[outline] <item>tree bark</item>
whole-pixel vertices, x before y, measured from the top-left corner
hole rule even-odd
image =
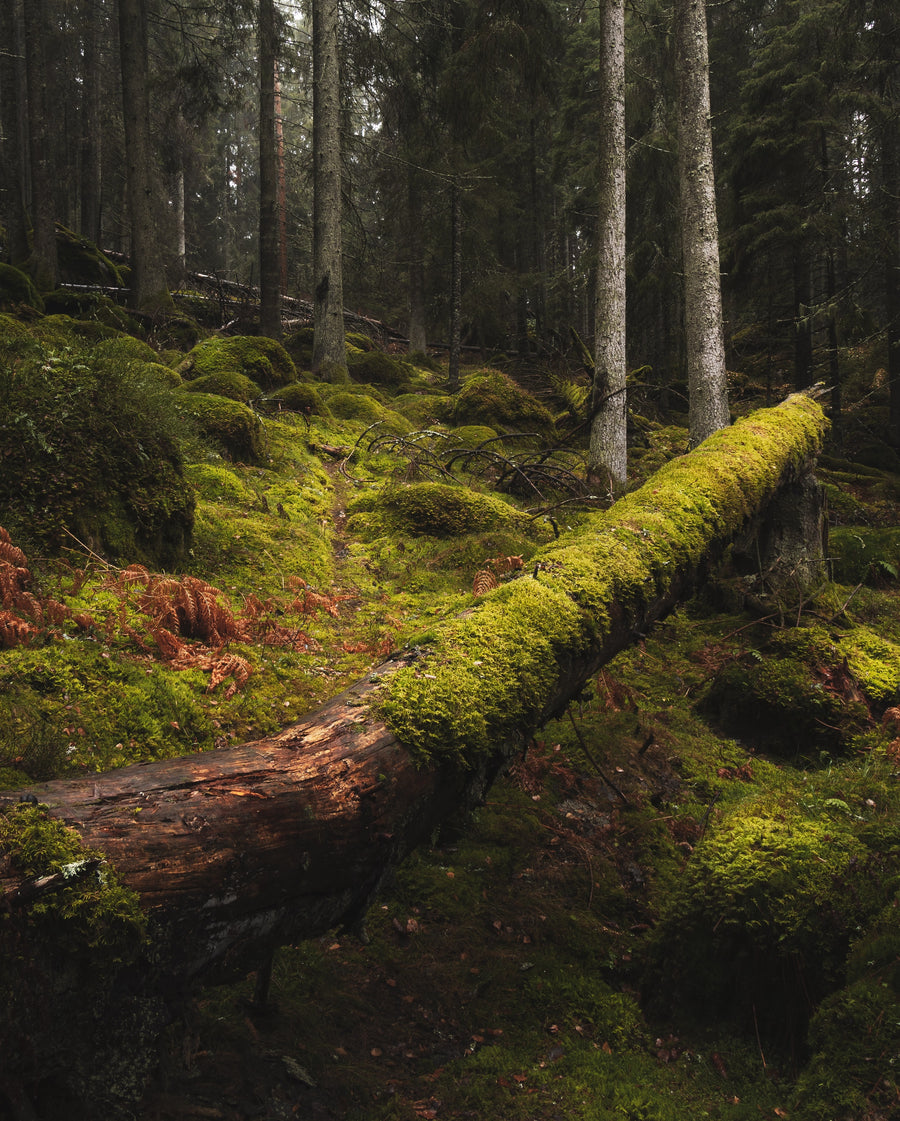
[[[676,0],[674,9],[676,70],[678,82],[679,175],[684,274],[686,348],[689,392],[689,429],[693,445],[729,423],[721,293],[718,234],[710,116],[709,67],[705,0]]]
[[[101,169],[102,137],[100,122],[101,100],[100,33],[103,10],[102,0],[80,0],[80,17],[83,29],[82,83],[80,158],[80,233],[97,245],[101,243],[102,173]]]
[[[48,30],[45,0],[27,0],[24,6],[25,52],[28,104],[28,127],[31,181],[31,206],[32,239],[29,269],[38,290],[49,291],[56,287],[58,271],[52,174],[50,163],[50,146],[47,128],[47,70],[43,46]]]
[[[422,193],[418,169],[410,165],[407,172],[407,241],[409,257],[408,298],[409,308],[408,336],[410,353],[423,353],[427,346],[425,301],[425,269],[424,254]]]
[[[460,384],[461,328],[462,256],[462,244],[461,189],[455,179],[451,187],[450,209],[451,229],[451,260],[448,387],[451,392],[457,392]]]
[[[142,1017],[144,1045],[181,1007],[192,982],[232,979],[260,966],[275,946],[359,923],[385,872],[450,816],[481,801],[491,781],[544,721],[561,712],[597,670],[661,618],[694,588],[746,524],[807,470],[821,443],[824,421],[820,407],[807,397],[793,397],[777,408],[753,414],[662,469],[644,487],[537,554],[535,568],[437,629],[433,649],[393,655],[367,677],[292,728],[250,744],[81,778],[49,782],[0,799],[8,809],[30,795],[108,862],[124,885],[136,892],[148,919],[148,940],[134,962],[105,961],[101,987],[84,996],[85,937],[75,919],[41,927],[41,909],[63,879],[17,873],[9,848],[0,854],[0,961],[28,961],[28,989],[0,1003],[0,1038],[9,1078],[22,1078],[28,1061],[17,1040],[39,1040],[44,1073],[61,1076],[113,1112],[110,1066],[134,1040],[129,1025]],[[94,883],[97,860],[83,874]],[[134,1071],[145,1068],[130,1054]]]
[[[131,230],[131,303],[134,308],[150,316],[172,309],[172,304],[166,280],[156,209],[158,174],[153,158],[150,135],[147,8],[147,0],[118,0],[118,14],[126,167],[126,189]]]
[[[589,480],[611,496],[617,496],[625,490],[627,470],[626,329],[625,52],[624,0],[604,0],[601,9],[599,118],[602,123],[600,131],[598,241],[594,373],[588,471]]]
[[[25,203],[24,113],[25,103],[20,26],[20,8],[16,0],[0,4],[0,42],[6,45],[0,52],[0,129],[3,135],[0,150],[0,217],[6,229],[4,259],[13,263],[23,262],[28,255],[27,217]]]
[[[277,39],[274,0],[259,0],[258,38],[259,42],[259,174],[260,180],[259,229],[260,287],[260,330],[263,335],[278,339],[281,335],[281,298],[278,233],[278,186],[275,111],[275,74],[277,55]]]
[[[343,319],[341,159],[340,121],[339,24],[339,8],[337,0],[313,0],[313,152],[314,174],[314,348],[311,371],[323,381],[343,382],[348,377]]]

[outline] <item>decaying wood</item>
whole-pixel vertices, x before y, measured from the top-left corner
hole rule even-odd
[[[692,590],[740,527],[710,526],[709,548],[691,564],[680,564],[640,602],[609,603],[605,638],[584,655],[560,650],[553,681],[539,713],[516,724],[516,732],[468,769],[446,763],[423,767],[378,716],[377,700],[396,673],[418,663],[418,651],[395,654],[368,676],[295,725],[275,735],[236,747],[35,786],[27,792],[48,808],[48,812],[77,831],[85,846],[102,852],[123,883],[137,892],[150,921],[148,951],[109,981],[125,1023],[115,1026],[116,1013],[82,1017],[79,1058],[73,1061],[72,1040],[56,1041],[52,1030],[39,1032],[47,1069],[66,1069],[82,1093],[100,1093],[90,1074],[91,1063],[117,1048],[132,1019],[142,1015],[150,1037],[176,1015],[193,982],[232,979],[262,965],[273,947],[358,923],[385,873],[449,817],[479,802],[497,774],[541,722],[562,710],[604,663],[642,634]],[[788,444],[760,499],[767,504],[809,466],[809,437],[801,454]],[[42,887],[0,867],[0,910],[13,920]],[[74,992],[80,974],[58,968],[51,993]],[[106,1080],[108,1109],[128,1093]],[[27,1063],[21,1056],[11,1061],[10,1077],[34,1077],[14,1065]],[[0,1037],[10,1038],[11,1026],[0,1011]],[[0,801],[17,802],[23,795],[18,790]],[[755,440],[752,424],[740,439]]]

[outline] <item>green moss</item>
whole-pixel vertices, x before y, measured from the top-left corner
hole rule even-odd
[[[463,425],[453,429],[452,434],[459,442],[468,447],[477,447],[490,441],[494,441],[493,446],[495,450],[500,450],[501,441],[497,439],[498,435],[495,429],[482,425]]]
[[[327,397],[327,403],[332,415],[340,419],[363,421],[367,425],[380,424],[385,431],[403,435],[412,430],[412,426],[406,418],[388,408],[367,394],[346,392],[342,390]]]
[[[56,240],[60,280],[66,283],[121,288],[125,287],[122,271],[91,241],[58,224]]]
[[[191,420],[197,427],[202,436],[234,460],[251,463],[261,462],[265,454],[264,429],[259,417],[246,405],[215,394],[185,392],[180,395],[177,407],[180,413]]]
[[[258,385],[247,377],[232,370],[224,370],[214,373],[201,376],[184,383],[185,389],[189,392],[214,394],[246,404],[262,396]]]
[[[882,707],[897,703],[900,686],[900,645],[880,636],[867,627],[857,626],[837,636],[838,647],[846,659],[848,669],[869,699]]]
[[[107,362],[120,364],[136,362],[150,364],[158,363],[158,355],[149,345],[137,339],[127,335],[119,335],[118,337],[101,341],[94,346],[93,353],[96,358]]]
[[[420,483],[409,486],[354,498],[348,505],[348,511],[355,516],[353,523],[355,528],[364,532],[380,532],[384,525],[403,532],[441,537],[451,537],[509,526],[526,529],[531,521],[497,496],[477,493],[464,487],[433,483]],[[375,519],[365,517],[363,513],[375,513]]]
[[[518,387],[502,372],[490,369],[473,374],[466,378],[449,411],[448,421],[455,426],[470,424],[485,425],[500,430],[523,432],[535,432],[543,437],[550,438],[555,430],[552,415],[535,397]]]
[[[28,275],[10,264],[0,262],[0,310],[8,310],[24,306],[42,312],[44,308],[43,300]]]
[[[876,585],[900,579],[900,528],[892,527],[877,529],[861,526],[833,528],[829,535],[829,553],[831,560],[833,579],[838,582],[851,584],[864,583]]]
[[[565,535],[536,555],[541,565],[536,579],[524,578],[481,602],[464,621],[452,623],[423,668],[399,676],[389,685],[384,704],[385,718],[401,739],[423,759],[448,756],[469,761],[500,747],[512,729],[503,709],[511,696],[535,698],[537,713],[554,684],[563,635],[573,649],[600,649],[607,636],[612,606],[638,609],[678,573],[717,551],[776,490],[783,476],[815,454],[825,425],[819,405],[799,394],[778,407],[752,415],[717,433],[689,455],[669,463],[642,488],[624,498],[611,509],[588,519],[575,536]],[[498,602],[503,602],[503,618],[496,620],[499,634],[519,637],[498,644],[510,657],[498,669],[495,691],[488,679],[478,679],[477,697],[460,709],[458,697],[467,697],[475,649],[481,649],[487,619],[492,626]],[[530,594],[512,589],[537,587],[559,606],[559,617],[517,610],[530,602]],[[535,663],[528,654],[529,648],[542,652]],[[446,711],[450,697],[455,698],[453,715]],[[415,676],[424,672],[433,673],[434,681]],[[516,670],[515,657],[522,657],[521,670]]]
[[[300,413],[321,416],[330,416],[330,410],[324,403],[317,389],[311,384],[304,382],[299,382],[283,387],[268,395],[266,399],[266,404],[274,406],[278,411],[284,409]]]
[[[392,399],[391,407],[402,414],[417,428],[430,427],[442,423],[453,401],[448,395],[431,392],[410,392],[399,394]]]
[[[141,344],[124,338],[101,343],[91,349],[39,347],[18,363],[8,351],[0,362],[0,446],[3,450],[4,470],[0,476],[0,506],[2,521],[23,547],[55,550],[72,543],[71,533],[94,550],[117,559],[143,560],[160,567],[182,556],[190,540],[194,495],[183,479],[179,441],[187,430],[178,425],[171,388],[153,375]]]
[[[351,378],[359,382],[383,385],[395,390],[401,389],[408,384],[410,377],[409,368],[403,363],[397,361],[381,351],[370,349],[348,356],[348,368]]]
[[[270,390],[297,381],[297,371],[293,361],[283,346],[275,340],[260,336],[237,336],[226,338],[215,337],[201,341],[188,353],[178,370],[186,380],[231,372],[245,376],[265,390]]]

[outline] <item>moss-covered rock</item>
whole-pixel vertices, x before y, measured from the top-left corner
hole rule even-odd
[[[96,348],[77,350],[68,344],[58,351],[47,345],[35,347],[16,366],[14,378],[7,369],[0,371],[0,445],[4,467],[0,477],[0,521],[24,547],[50,551],[72,544],[72,537],[113,560],[142,561],[159,568],[175,563],[188,548],[193,525],[194,495],[183,476],[179,439],[187,432],[178,422],[171,387],[153,374],[153,367],[140,360],[119,360],[115,339]]]
[[[429,427],[443,423],[452,404],[452,398],[447,394],[432,392],[409,392],[399,394],[391,399],[391,407],[405,416],[417,428]]]
[[[349,348],[359,351],[366,352],[374,351],[376,349],[374,341],[370,336],[359,332],[348,332],[345,336],[345,341]]]
[[[179,397],[178,411],[190,418],[204,437],[232,460],[248,463],[257,463],[263,461],[265,454],[264,429],[258,416],[245,404],[214,394],[183,392]]]
[[[66,283],[121,288],[125,286],[123,272],[95,244],[86,238],[58,224],[56,239],[60,280]]]
[[[283,345],[299,369],[307,370],[311,367],[314,344],[314,329],[311,325],[300,329],[284,337]]]
[[[123,365],[129,363],[154,364],[158,362],[158,355],[147,343],[127,335],[120,335],[114,338],[101,340],[93,348],[94,357],[104,363]]]
[[[410,381],[410,370],[406,365],[397,361],[381,351],[371,349],[357,353],[348,354],[347,364],[351,379],[358,382],[381,385],[394,390],[402,390]]]
[[[282,387],[267,396],[265,404],[278,410],[285,410],[320,416],[331,416],[328,406],[324,403],[320,394],[312,384],[305,382],[298,382],[291,385]]]
[[[694,1015],[699,1022],[729,1022],[752,1038],[756,1034],[786,1049],[802,1045],[811,1009],[841,981],[849,942],[862,921],[878,907],[883,887],[873,882],[866,847],[856,835],[848,808],[840,799],[807,797],[802,804],[778,794],[766,794],[746,801],[717,825],[695,850],[654,934],[648,955],[646,992],[654,1012]]]
[[[249,378],[232,370],[222,370],[217,372],[199,377],[184,383],[185,390],[194,393],[214,394],[247,404],[261,396],[261,388]]]
[[[368,425],[380,424],[384,431],[402,435],[412,430],[412,426],[406,418],[390,409],[368,394],[349,392],[341,390],[327,397],[327,404],[333,416],[340,419],[361,421]]]
[[[228,338],[215,337],[201,341],[188,353],[178,370],[187,381],[209,375],[230,372],[245,376],[267,391],[297,381],[297,371],[293,361],[283,346],[275,340],[260,336],[237,336]]]
[[[473,374],[466,378],[448,413],[448,420],[452,425],[481,424],[500,430],[537,433],[543,438],[551,438],[555,431],[552,415],[534,396],[518,387],[508,376],[497,370],[487,369]]]
[[[531,525],[530,519],[495,495],[477,493],[465,487],[433,483],[421,483],[354,499],[347,508],[354,517],[353,524],[360,532],[372,532],[371,525],[388,526],[402,532],[440,537],[451,537],[514,526],[523,530]]]
[[[701,707],[715,718],[725,733],[747,744],[794,757],[818,758],[818,753],[845,750],[854,735],[866,726],[869,715],[861,685],[850,669],[845,648],[822,627],[800,627],[777,632],[762,652],[754,650],[719,670]]]
[[[498,433],[494,429],[484,425],[463,425],[453,429],[451,434],[458,442],[467,447],[474,448],[489,442],[494,442],[494,447],[499,450],[501,442],[498,438]]]
[[[31,279],[27,274],[7,263],[0,263],[0,310],[4,311],[22,307],[27,307],[37,311],[44,312],[44,302],[34,285]]]

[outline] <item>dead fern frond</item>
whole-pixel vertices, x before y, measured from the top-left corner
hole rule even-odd
[[[234,678],[224,695],[225,699],[230,699],[246,682],[253,671],[251,665],[246,659],[234,654],[227,654],[220,658],[213,664],[209,684],[206,691],[211,693],[220,684],[230,677]]]
[[[19,618],[8,611],[0,611],[0,648],[11,648],[18,645],[25,645],[39,633],[38,628],[32,624]]]
[[[480,569],[475,575],[473,582],[473,594],[477,597],[483,596],[498,586],[497,578],[494,573],[489,569]]]
[[[485,566],[492,568],[499,575],[505,574],[514,571],[521,570],[524,566],[524,561],[521,555],[515,556],[500,556],[486,559]]]
[[[152,638],[156,643],[163,658],[167,660],[176,660],[186,648],[184,643],[174,632],[159,626],[151,631]]]
[[[0,527],[3,533],[6,534],[5,538],[0,538],[0,560],[15,568],[27,569],[27,560],[24,552],[10,541],[8,533]]]

